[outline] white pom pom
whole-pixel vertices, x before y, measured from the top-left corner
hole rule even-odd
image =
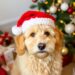
[[[62,9],[60,10],[66,11],[68,8],[69,7],[67,3],[63,2],[65,3],[62,3],[60,8]]]
[[[21,33],[22,32],[20,27],[13,26],[12,29],[12,33],[15,35],[20,35]]]
[[[67,24],[69,25],[65,25],[65,32],[69,34],[73,33],[75,30],[75,26],[72,24]]]

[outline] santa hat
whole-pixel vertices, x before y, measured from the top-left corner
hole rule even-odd
[[[38,11],[29,11],[25,13],[24,13],[20,19],[18,20],[17,25],[12,27],[12,33],[15,35],[20,35],[20,34],[25,32],[26,30],[32,26],[40,24],[46,25],[50,25],[54,27],[55,27],[55,18],[52,16],[46,13]]]

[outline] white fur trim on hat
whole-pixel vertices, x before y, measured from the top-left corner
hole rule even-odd
[[[15,35],[20,35],[22,32],[21,28],[16,26],[13,26],[12,29],[12,33]]]
[[[52,19],[46,18],[32,18],[32,19],[25,21],[22,25],[22,30],[23,34],[26,30],[29,30],[27,29],[31,27],[31,26],[43,24],[44,25],[52,25],[50,26],[55,27],[54,21]]]

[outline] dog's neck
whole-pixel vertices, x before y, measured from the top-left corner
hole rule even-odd
[[[36,57],[34,55],[28,55],[28,54],[25,54],[21,56],[18,56],[18,60],[19,60],[19,67],[22,75],[30,75],[31,72],[31,75],[50,75],[52,71],[52,68],[54,63],[54,60],[59,60],[60,63],[60,55],[57,55],[58,56],[58,59],[56,59],[57,57],[56,56],[54,56],[54,54],[53,55],[49,55],[49,56],[43,59],[40,59]],[[55,54],[56,55],[56,54]]]

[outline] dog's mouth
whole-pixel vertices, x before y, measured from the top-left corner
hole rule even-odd
[[[35,56],[41,59],[44,58],[45,58],[50,54],[48,52],[44,51],[40,51],[36,53],[35,52]]]

